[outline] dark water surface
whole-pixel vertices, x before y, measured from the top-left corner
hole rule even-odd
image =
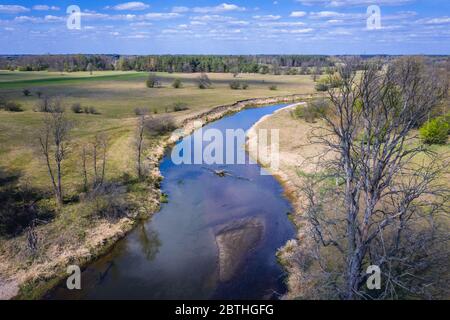
[[[82,291],[70,291],[62,285],[49,294],[48,299],[272,299],[284,292],[283,271],[276,259],[275,253],[286,241],[294,236],[294,229],[287,216],[291,209],[289,202],[283,195],[282,186],[271,176],[260,175],[261,167],[256,164],[234,165],[175,165],[168,154],[161,163],[161,172],[165,178],[162,184],[162,191],[168,195],[169,202],[149,221],[141,224],[115,246],[111,253],[88,266],[82,273]],[[237,267],[226,280],[220,277],[218,235],[223,230],[249,221],[259,226],[259,235],[250,249],[243,252],[236,263]],[[264,115],[270,114],[287,105],[277,105],[261,108],[247,109],[210,124],[203,129],[215,128],[223,132],[227,129],[248,129]],[[211,172],[210,168],[227,170],[234,176],[220,177]]]

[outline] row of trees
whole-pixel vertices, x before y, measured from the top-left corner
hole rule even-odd
[[[306,74],[311,67],[320,68],[331,67],[335,64],[330,58],[323,56],[284,55],[276,56],[265,55],[255,56],[223,56],[203,55],[199,56],[177,55],[149,56],[128,56],[106,55],[52,55],[30,56],[0,56],[0,69],[28,71],[39,71],[46,70],[66,72],[102,70],[141,71],[166,72],[182,72],[186,73],[199,72],[251,73],[271,73],[276,74],[293,72],[298,74],[302,70]]]
[[[115,65],[119,57],[114,55],[87,55],[79,54],[77,55],[36,55],[14,56],[0,56],[0,70],[7,70],[32,71],[42,71],[47,70],[51,71],[68,72],[87,71],[91,72],[94,70],[115,70]]]
[[[130,70],[144,71],[165,72],[182,72],[186,73],[199,72],[214,72],[237,73],[280,73],[282,69],[290,68],[329,67],[335,65],[330,59],[324,56],[206,56],[179,56],[149,56],[121,57],[117,63],[116,68],[123,71]]]

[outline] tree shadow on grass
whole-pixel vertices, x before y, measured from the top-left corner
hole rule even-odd
[[[39,222],[46,222],[54,219],[54,212],[43,206],[39,206],[39,202],[46,197],[43,193],[29,185],[22,185],[19,183],[22,175],[21,171],[13,171],[0,167],[0,237],[11,238],[19,235],[23,233],[25,229],[34,223]]]

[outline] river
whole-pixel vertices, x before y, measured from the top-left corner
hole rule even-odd
[[[169,152],[160,164],[163,177],[162,190],[168,197],[168,203],[162,205],[161,210],[148,221],[140,224],[127,236],[118,242],[110,253],[89,265],[82,273],[82,290],[69,291],[63,284],[51,292],[46,298],[53,299],[276,299],[287,290],[284,285],[284,273],[276,258],[276,251],[295,235],[294,228],[288,218],[291,207],[289,202],[283,195],[283,189],[276,179],[269,175],[260,175],[260,165],[250,163],[226,165],[174,165]],[[272,113],[287,105],[275,105],[264,107],[247,109],[209,124],[203,130],[213,128],[223,132],[227,129],[248,129],[264,116]],[[220,177],[210,170],[225,170],[230,176]]]

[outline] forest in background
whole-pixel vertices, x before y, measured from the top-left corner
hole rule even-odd
[[[0,56],[0,70],[45,71],[74,72],[95,70],[100,71],[114,70],[123,71],[140,71],[188,73],[199,72],[228,73],[294,74],[308,74],[313,67],[320,69],[334,67],[339,59],[320,55],[262,55],[242,56],[190,55],[159,55],[137,56],[103,55],[95,55],[78,54],[74,55],[20,55]]]

